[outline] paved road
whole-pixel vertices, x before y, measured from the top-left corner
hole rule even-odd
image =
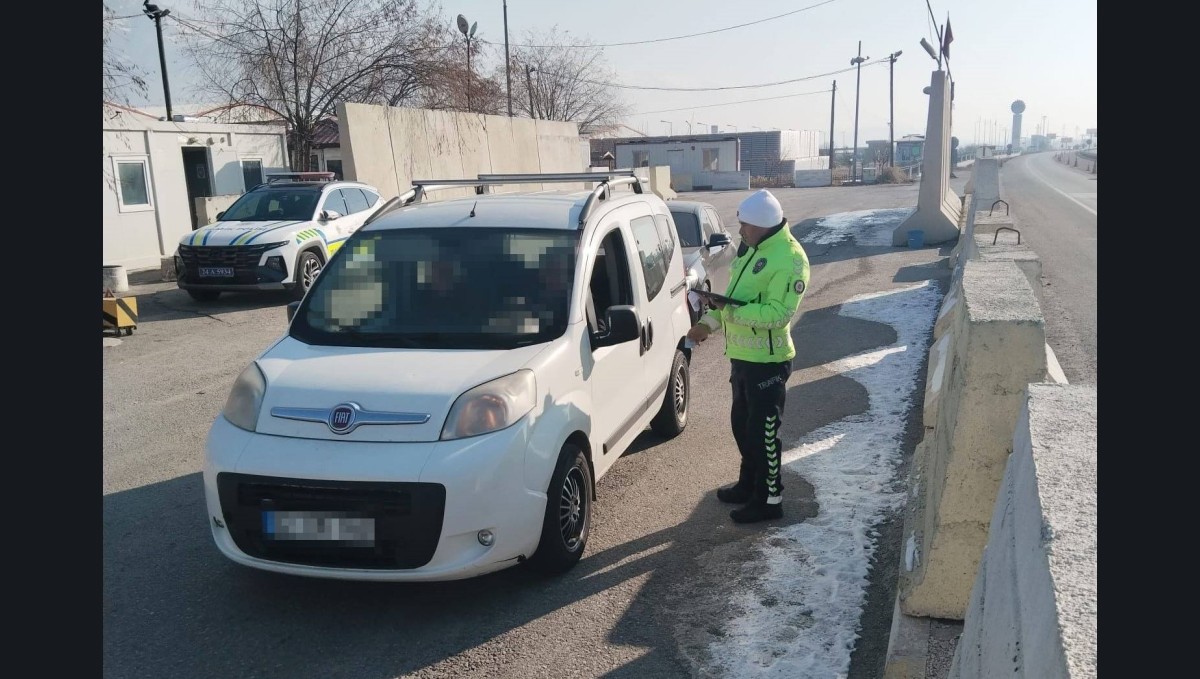
[[[663,442],[647,431],[599,484],[592,538],[582,563],[567,575],[546,579],[519,568],[468,581],[427,584],[367,584],[304,579],[263,573],[229,563],[213,546],[206,519],[200,471],[204,436],[239,371],[285,329],[285,299],[226,296],[214,303],[197,304],[168,284],[136,285],[142,321],[134,336],[104,341],[104,676],[108,679],[131,677],[305,677],[369,679],[400,677],[710,677],[709,643],[723,636],[735,595],[760,587],[752,547],[770,537],[765,527],[734,526],[713,492],[736,477],[737,457],[728,426],[728,363],[715,343],[700,346],[692,366],[693,400],[689,427],[678,439]],[[782,435],[785,444],[828,423],[867,412],[867,393],[854,379],[825,370],[830,361],[895,342],[895,331],[887,325],[837,315],[838,304],[853,296],[933,279],[943,288],[950,272],[938,264],[950,248],[903,249],[847,244],[809,248],[813,278],[795,334],[799,350]],[[894,517],[882,525],[850,678],[881,676],[899,560],[900,527]],[[783,190],[777,192],[802,241],[814,218],[837,212],[915,206],[917,185]],[[782,527],[820,515],[811,487],[803,477],[784,478],[788,491]],[[921,431],[918,392],[909,414],[900,481]],[[712,202],[732,224],[743,191],[689,195]]]
[[[1079,166],[1057,162],[1052,152],[1021,156],[1006,162],[1001,170],[1001,196],[1010,202],[1017,228],[1041,260],[1047,340],[1054,351],[1069,382],[1097,384],[1096,336],[1098,175],[1089,173],[1087,159],[1079,159]]]

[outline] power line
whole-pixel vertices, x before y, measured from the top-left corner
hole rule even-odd
[[[819,74],[781,81],[748,85],[714,87],[686,88],[647,86],[629,85],[580,79],[579,82],[622,89],[691,92],[702,92],[760,88],[795,83],[847,72],[856,69],[852,66],[847,68],[831,72]],[[889,62],[881,59],[862,64],[866,66],[876,65]]]
[[[703,36],[723,32],[770,21],[799,13],[804,11],[834,2],[837,0],[826,0],[813,5],[774,16],[732,26],[698,33],[647,40],[576,46],[580,48],[596,48],[639,45],[657,43]],[[523,45],[510,43],[511,47],[547,48],[557,47],[561,45]],[[479,42],[490,44],[497,44],[480,38]]]
[[[140,14],[123,16],[115,17],[104,17],[104,21],[112,21],[128,19],[146,16],[145,14]]]
[[[685,107],[678,108],[635,113],[630,115],[630,117],[634,116],[647,115],[671,112],[726,106],[740,104],[782,99],[826,93],[832,90],[821,90],[817,91],[776,96],[770,97],[726,102],[715,104]]]

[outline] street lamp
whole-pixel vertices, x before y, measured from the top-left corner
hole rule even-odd
[[[703,130],[705,129],[707,124],[696,120],[695,124],[699,126],[702,131],[701,133],[704,134]]]
[[[855,115],[854,146],[852,147],[850,180],[852,184],[856,183],[857,169],[857,146],[859,119],[859,98],[861,78],[861,64],[869,58],[861,56],[861,41],[858,42],[858,56],[850,60],[851,65],[857,67],[856,84],[856,104]]]
[[[731,124],[727,124],[727,126],[732,127],[734,132],[736,133],[738,128],[737,127],[736,125]]]
[[[671,121],[665,120],[660,120],[660,122],[668,123],[669,127],[669,131],[668,136],[673,136],[673,124]]]
[[[470,63],[471,59],[470,48],[471,50],[471,40],[476,31],[477,26],[477,22],[473,23],[468,26],[468,22],[464,15],[460,14],[457,17],[457,27],[464,36],[466,40],[467,56],[467,78],[466,87],[468,112],[472,112],[470,83],[472,75],[471,67]]]
[[[161,9],[156,5],[150,4],[148,0],[144,0],[144,14],[155,22],[160,60],[161,71],[163,83],[167,117],[168,122],[173,120],[171,103],[161,24],[161,19],[170,14],[170,9]]]
[[[527,77],[527,89],[529,97],[529,106],[531,118],[536,119],[537,117],[534,106],[533,89],[531,74],[537,70],[536,68],[526,64],[525,69]]]
[[[889,112],[890,116],[889,131],[889,142],[888,167],[894,166],[894,74],[893,76],[895,60],[902,54],[902,50],[891,54],[887,58],[889,62]]]

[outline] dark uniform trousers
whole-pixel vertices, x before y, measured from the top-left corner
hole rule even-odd
[[[731,428],[741,456],[741,462],[738,485],[744,488],[753,486],[752,503],[764,503],[775,504],[780,502],[783,488],[780,471],[780,446],[778,434],[784,410],[787,382],[792,370],[791,360],[778,363],[756,363],[731,359],[731,381],[733,395],[731,413]]]

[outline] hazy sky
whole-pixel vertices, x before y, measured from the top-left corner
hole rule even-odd
[[[509,43],[523,43],[524,30],[557,28],[600,44],[649,40],[714,30],[766,18],[810,6],[815,7],[779,19],[705,36],[649,44],[605,47],[604,56],[622,85],[703,88],[748,85],[822,76],[779,86],[704,92],[670,92],[622,89],[620,95],[634,113],[624,123],[650,134],[687,133],[689,123],[719,124],[721,130],[808,129],[829,133],[831,84],[837,79],[835,141],[839,146],[853,141],[856,73],[852,70],[834,75],[821,75],[848,68],[862,40],[862,55],[873,61],[902,50],[894,66],[895,137],[925,132],[927,97],[922,93],[936,65],[918,43],[922,37],[937,44],[926,0],[756,0],[752,3],[709,0],[609,0],[599,3],[558,0],[508,0]],[[1017,98],[1026,102],[1022,136],[1038,132],[1045,115],[1048,131],[1071,137],[1097,125],[1096,1],[1092,0],[1004,0],[929,0],[938,23],[943,25],[949,12],[953,36],[949,68],[956,85],[953,132],[965,145],[976,141],[979,119],[995,122],[997,136],[1011,126],[1010,104]],[[135,103],[163,105],[153,21],[140,17],[117,22],[116,45],[148,74],[149,94]],[[862,66],[858,141],[888,138],[889,66],[867,62]],[[178,23],[163,20],[174,109],[201,102],[194,93],[195,73],[181,48]],[[503,44],[503,0],[445,0],[440,4],[449,24],[459,12],[480,25],[475,37]],[[185,18],[205,18],[192,0],[163,0],[158,4]],[[141,12],[139,0],[109,0],[118,17]],[[758,102],[725,103],[813,92],[819,93]],[[492,59],[492,65],[504,63],[502,47]]]

